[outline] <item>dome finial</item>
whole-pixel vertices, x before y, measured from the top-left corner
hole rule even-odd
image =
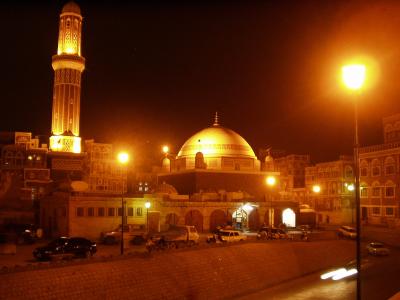
[[[219,126],[219,122],[218,113],[216,110],[215,115],[215,117],[213,126]]]

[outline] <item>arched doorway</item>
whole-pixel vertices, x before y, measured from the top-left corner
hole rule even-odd
[[[169,213],[169,215],[168,213],[165,219],[165,224],[173,225],[177,225],[179,221],[179,216],[177,214],[173,213]]]
[[[259,214],[258,209],[254,209],[254,210],[250,212],[248,222],[248,226],[250,230],[255,230],[259,229],[260,225],[259,219]]]
[[[217,228],[215,227],[222,226],[220,227],[227,225],[226,215],[225,215],[224,211],[220,210],[215,210],[211,213],[210,218],[210,231],[213,231]]]
[[[185,219],[185,223],[186,225],[195,226],[198,232],[202,232],[203,230],[203,217],[201,213],[197,210],[191,210],[186,214]]]
[[[284,210],[282,214],[282,223],[283,223],[288,227],[296,227],[296,215],[292,209],[288,208]]]
[[[233,212],[232,217],[233,225],[235,229],[241,230],[248,227],[248,215],[246,211],[244,209],[240,208]]]

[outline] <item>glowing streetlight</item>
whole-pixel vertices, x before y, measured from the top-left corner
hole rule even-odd
[[[151,204],[148,200],[146,203],[145,201],[146,215],[146,229],[147,233],[149,232],[148,219],[148,210],[151,206]]]
[[[361,300],[361,235],[360,212],[360,193],[359,170],[359,155],[358,150],[359,146],[358,131],[358,99],[354,99],[354,155],[355,177],[355,194],[356,216],[356,229],[357,233],[356,238],[356,254],[357,270],[358,274],[357,279],[357,299]],[[342,67],[342,77],[343,81],[347,88],[353,91],[357,91],[361,89],[363,85],[366,78],[366,72],[367,74],[366,66],[362,64],[350,64]]]
[[[347,88],[351,89],[352,90],[357,90],[361,89],[364,83],[366,76],[366,69],[365,65],[361,64],[350,64],[352,65],[347,65],[342,67],[342,77],[343,81]]]
[[[313,185],[312,190],[314,193],[320,193],[321,189],[322,188],[318,185]]]
[[[273,186],[276,184],[276,178],[273,176],[268,176],[266,179],[266,183],[267,185],[272,187]]]
[[[269,224],[272,228],[273,224],[273,219],[272,221],[273,215],[272,200],[272,196],[269,190],[268,192],[268,196],[270,204],[269,215]],[[276,178],[277,177],[269,175],[265,180],[266,185],[271,189],[276,185]]]
[[[162,148],[162,151],[164,154],[168,154],[169,152],[169,147],[166,145],[165,144]]]
[[[120,254],[123,255],[124,251],[124,226],[125,220],[124,215],[125,217],[124,210],[124,191],[123,180],[122,178],[121,191],[121,239],[120,250]],[[129,160],[129,154],[125,152],[120,152],[119,154],[118,152],[117,158],[118,162],[122,165],[126,165]]]
[[[126,164],[129,160],[129,154],[125,152],[120,152],[117,157],[118,161],[122,164]]]

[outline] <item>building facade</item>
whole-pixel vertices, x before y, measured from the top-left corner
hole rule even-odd
[[[383,225],[388,226],[400,226],[400,200],[397,189],[399,185],[400,171],[400,114],[383,118],[383,127],[384,143],[382,144],[359,148],[360,157],[361,213],[361,219],[366,223]]]
[[[355,222],[355,214],[354,171],[354,162],[352,157],[341,155],[337,161],[318,163],[313,166],[305,168],[305,198],[302,204],[306,204],[315,209],[317,216],[317,224],[350,224]],[[314,188],[319,186],[319,191]]]

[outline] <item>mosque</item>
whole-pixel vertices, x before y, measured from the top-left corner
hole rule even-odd
[[[60,15],[58,46],[57,52],[52,58],[54,79],[51,136],[48,149],[43,149],[42,161],[46,162],[38,169],[31,168],[31,174],[45,170],[49,175],[44,184],[53,190],[39,198],[40,223],[49,237],[63,235],[79,235],[98,239],[100,232],[113,229],[123,222],[158,231],[168,224],[184,224],[196,226],[199,231],[212,230],[218,226],[230,225],[238,229],[257,229],[263,224],[274,226],[284,223],[292,227],[299,223],[300,210],[298,201],[294,201],[290,192],[294,187],[294,176],[281,174],[279,170],[269,167],[272,158],[267,156],[265,161],[261,162],[245,139],[234,131],[221,125],[216,113],[211,126],[197,132],[184,143],[177,155],[166,154],[162,162],[162,166],[157,173],[150,175],[157,179],[153,192],[146,188],[139,193],[129,193],[128,188],[127,169],[116,161],[112,145],[108,144],[96,143],[92,140],[82,141],[79,135],[81,76],[85,66],[85,59],[81,53],[81,45],[83,20],[79,6],[73,2],[65,4]],[[295,165],[309,163],[309,158],[305,156],[291,157]],[[272,179],[272,183],[267,185],[267,178]]]

